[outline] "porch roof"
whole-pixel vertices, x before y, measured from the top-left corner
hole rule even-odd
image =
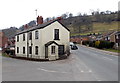
[[[52,44],[55,43],[53,44],[60,45],[58,44],[54,41],[50,41],[44,45],[46,46],[44,47],[47,47]]]

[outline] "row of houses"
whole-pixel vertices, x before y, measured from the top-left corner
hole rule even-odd
[[[59,19],[54,20],[47,22],[43,23],[43,19],[41,16],[37,18],[37,25],[35,27],[29,28],[16,34],[15,39],[16,40],[15,45],[15,53],[17,57],[21,57],[32,58],[39,59],[56,60],[58,59],[65,54],[69,55],[70,51],[69,46],[70,37],[70,33],[69,29],[62,24]]]
[[[106,32],[105,34],[97,34],[83,35],[71,36],[70,41],[72,42],[76,42],[80,44],[82,44],[83,41],[90,41],[103,40],[113,42],[115,43],[114,48],[117,49],[120,47],[120,31],[114,31],[110,32]]]

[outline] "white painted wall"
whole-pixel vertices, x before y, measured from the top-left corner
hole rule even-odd
[[[45,47],[44,45],[50,41],[54,41],[59,44],[61,45],[65,45],[65,51],[68,50],[69,50],[69,41],[70,37],[69,39],[70,35],[70,32],[66,29],[58,22],[57,21],[55,22],[43,29],[42,28],[42,33],[43,37],[42,35],[42,41],[41,46],[43,47],[40,47],[44,49],[41,50],[43,55],[41,56],[45,56],[45,49],[44,51]],[[54,29],[59,29],[59,39],[61,40],[54,40]]]
[[[53,23],[42,29],[37,29],[39,33],[39,38],[37,39],[35,39],[35,31],[37,30],[32,31],[32,42],[30,39],[28,42],[29,42],[29,46],[31,46],[31,42],[33,44],[32,47],[32,58],[36,58],[45,59],[45,44],[49,42],[50,41],[54,41],[59,44],[61,45],[65,45],[65,51],[68,50],[69,50],[69,42],[70,32],[61,25],[60,23],[56,21],[56,22]],[[27,39],[28,37],[27,33],[25,33],[25,41],[23,41],[23,34],[20,34],[19,37],[19,42],[17,42],[17,35],[16,38],[16,44],[15,49],[17,49],[18,46],[19,48],[19,52],[17,55],[17,51],[15,52],[16,54],[16,56],[27,57]],[[59,29],[59,39],[61,40],[54,40],[54,29]],[[38,55],[35,55],[35,46],[38,46],[39,51]],[[23,54],[23,46],[25,46],[25,54]]]

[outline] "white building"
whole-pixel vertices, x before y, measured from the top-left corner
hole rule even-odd
[[[59,57],[65,54],[69,54],[69,44],[70,34],[69,29],[68,29],[61,23],[57,20],[52,21],[48,22],[47,22],[31,28],[23,31],[16,34],[15,39],[16,39],[15,48],[16,51],[15,52],[16,56],[21,57],[34,58],[39,59],[43,59],[54,60],[59,59]]]

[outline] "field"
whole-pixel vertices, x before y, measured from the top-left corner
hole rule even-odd
[[[118,30],[118,24],[120,24],[120,22],[114,21],[110,23],[102,23],[94,22],[93,25],[93,30],[92,31],[88,31],[84,33],[75,33],[71,33],[71,36],[76,35],[80,35],[78,34],[82,35],[86,35],[90,33],[105,33],[110,31],[114,31]],[[72,31],[70,32],[73,32],[73,29],[69,29]],[[83,25],[82,28],[85,28]],[[77,30],[78,29],[74,30],[77,31]]]

